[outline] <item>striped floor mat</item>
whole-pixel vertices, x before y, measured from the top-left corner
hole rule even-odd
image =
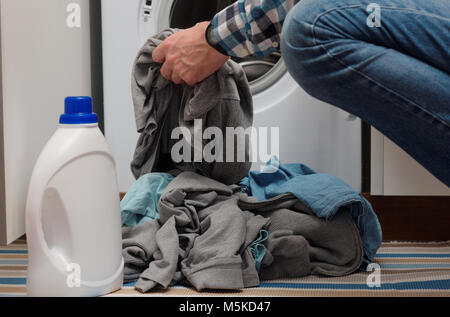
[[[124,285],[122,289],[106,296],[167,296],[171,297],[184,296],[251,296],[267,296],[271,297],[280,296],[297,296],[372,297],[376,296],[389,297],[399,296],[404,297],[450,297],[450,241],[445,242],[420,243],[404,242],[384,242],[374,261],[378,266],[380,280],[376,279],[374,272],[359,272],[343,277],[326,277],[310,276],[301,278],[265,281],[261,282],[260,286],[239,291],[221,291],[197,292],[193,289],[184,287],[172,287],[165,291],[154,291],[144,294],[135,291],[132,284]],[[25,240],[19,240],[6,247],[0,247],[0,296],[26,296],[27,247]]]

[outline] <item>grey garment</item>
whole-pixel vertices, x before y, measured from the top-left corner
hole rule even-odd
[[[172,29],[167,29],[149,39],[139,51],[134,63],[131,86],[137,130],[140,134],[131,165],[132,172],[136,178],[143,174],[151,172],[165,172],[169,170],[178,169],[182,171],[193,171],[227,184],[236,183],[246,176],[251,166],[250,155],[250,137],[245,143],[245,134],[226,136],[226,128],[241,128],[246,129],[252,126],[253,118],[253,109],[252,98],[245,73],[238,64],[230,60],[223,65],[218,71],[193,87],[185,85],[177,85],[163,78],[159,71],[161,65],[152,61],[152,51],[166,38],[178,30]],[[194,153],[202,153],[202,150],[210,140],[202,140],[200,149],[194,146],[194,136],[202,136],[204,131],[209,128],[215,128],[223,133],[223,151],[216,152],[218,159],[212,162],[202,161],[194,162]],[[171,152],[173,147],[182,139],[171,139],[173,128],[182,127],[190,131],[191,139],[186,136],[182,141],[190,151],[190,159],[177,163],[172,160]],[[234,146],[233,153],[227,153],[226,144],[233,138],[235,145],[244,144],[244,147]],[[200,119],[202,128],[194,133],[194,119]],[[233,162],[227,161],[227,155],[233,156]],[[243,155],[242,159],[237,155]]]
[[[209,289],[238,289],[259,285],[259,278],[249,246],[256,238],[260,230],[268,225],[269,219],[241,210],[237,205],[238,197],[234,195],[234,191],[239,188],[233,185],[228,186],[211,179],[192,172],[183,172],[172,181],[163,193],[159,203],[159,228],[156,232],[148,223],[149,233],[142,236],[146,223],[125,230],[124,242],[133,237],[137,240],[133,245],[143,245],[147,247],[139,253],[133,251],[132,255],[138,254],[147,262],[147,267],[132,265],[136,260],[130,253],[130,249],[124,249],[125,261],[132,260],[131,264],[126,263],[126,279],[139,277],[134,287],[139,291],[145,292],[157,286],[165,287],[186,280],[198,290]],[[132,235],[133,230],[139,233]],[[147,243],[141,242],[147,238]]]
[[[242,208],[271,219],[268,227],[269,237],[264,243],[267,251],[261,263],[260,278],[266,280],[282,278],[297,277],[313,274],[332,276],[343,276],[354,272],[360,267],[363,257],[362,242],[357,228],[347,209],[342,209],[331,219],[327,221],[314,215],[312,211],[298,200],[293,194],[288,193],[277,196],[263,202],[259,202],[254,198],[241,193],[238,205]]]
[[[155,238],[156,234],[160,227],[160,226],[157,220],[151,220],[134,227],[122,227],[122,252],[125,264],[124,269],[124,283],[135,281],[138,279],[142,272],[148,268],[150,262],[154,261],[154,256],[158,249]]]
[[[174,217],[165,224],[161,227],[157,220],[151,220],[140,224],[134,227],[122,227],[122,234],[123,238],[122,247],[122,252],[125,264],[124,269],[124,283],[137,281],[135,285],[136,289],[144,292],[159,285],[166,289],[169,285],[186,283],[185,279],[181,272],[177,270],[176,264],[179,258],[181,259],[185,258],[193,244],[196,234],[177,234],[174,228]],[[176,265],[167,265],[166,260]]]

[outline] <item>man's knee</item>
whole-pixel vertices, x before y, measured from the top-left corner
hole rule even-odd
[[[323,79],[324,75],[337,63],[327,52],[322,44],[331,42],[340,38],[339,34],[334,28],[334,22],[324,26],[322,18],[336,11],[334,9],[345,4],[345,0],[338,2],[334,0],[303,0],[291,9],[284,22],[282,30],[281,41],[281,51],[288,71],[301,87],[312,96],[318,97],[323,93],[323,89],[327,89],[327,84]],[[319,37],[315,28],[320,24],[320,31]],[[338,23],[338,18],[333,15],[333,21]]]
[[[298,3],[289,11],[283,24],[281,40],[282,42],[282,48],[289,52],[289,48],[312,45],[312,27],[315,17],[315,13],[310,11],[312,7],[313,11],[316,7],[313,0],[303,0]]]
[[[317,74],[314,70],[312,60],[316,59],[319,55],[323,53],[315,42],[313,30],[314,22],[316,18],[322,11],[319,4],[324,2],[328,3],[334,0],[302,0],[290,10],[284,22],[281,37],[281,50],[284,61],[288,70],[291,75],[304,90],[313,95],[315,90],[313,82],[313,78]]]

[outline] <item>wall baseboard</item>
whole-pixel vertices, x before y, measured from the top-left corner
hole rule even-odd
[[[379,219],[383,233],[383,241],[393,240],[406,241],[443,241],[450,240],[450,196],[373,196],[367,193],[362,194],[372,205]]]
[[[363,193],[363,195],[372,205],[379,219],[382,228],[384,241],[445,241],[450,240],[450,196],[373,196],[368,193]],[[125,193],[120,193],[120,200],[124,197]]]

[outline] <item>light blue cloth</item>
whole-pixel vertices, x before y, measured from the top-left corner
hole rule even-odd
[[[370,204],[363,196],[337,177],[332,175],[315,173],[311,168],[301,164],[281,164],[276,157],[272,157],[264,168],[263,172],[255,171],[250,171],[248,175],[240,183],[243,192],[255,197],[260,201],[263,201],[284,193],[292,193],[301,201],[313,211],[316,216],[327,219],[331,219],[341,207],[347,207],[359,230],[363,245],[364,253],[364,257],[363,264],[371,263],[375,255],[381,244],[382,238],[382,233],[379,221]]]
[[[160,197],[167,186],[174,178],[172,175],[164,173],[159,173],[155,172],[142,175],[131,187],[120,203],[121,213],[122,225],[133,227],[148,220],[159,219],[158,204]]]
[[[260,272],[260,267],[267,250],[263,244],[264,241],[267,240],[269,234],[267,230],[261,229],[259,233],[259,234],[258,238],[251,243],[250,246],[251,251],[255,261],[255,266],[257,271]]]

